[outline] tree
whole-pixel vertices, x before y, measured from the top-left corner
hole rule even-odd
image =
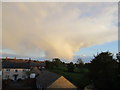
[[[81,58],[78,58],[78,59],[75,65],[76,65],[77,71],[78,72],[84,72],[85,67],[84,69],[84,63]]]
[[[120,52],[116,54],[116,55],[118,62],[118,71],[120,75]]]
[[[120,52],[116,54],[116,56],[120,63]]]
[[[54,65],[57,69],[60,65],[61,66],[62,63],[60,59],[58,58],[53,58],[53,59],[52,61]]]
[[[110,89],[115,90],[116,86],[116,82],[115,79],[116,81],[117,70],[118,66],[117,63],[113,58],[113,57],[112,53],[107,52],[103,52],[99,54],[98,53],[95,57],[94,55],[94,58],[91,62],[90,69],[91,73],[91,77],[93,81],[93,82],[98,89],[103,90],[108,90]]]
[[[70,62],[67,66],[68,72],[74,72],[74,67],[75,69],[73,62]]]
[[[83,65],[84,63],[81,58],[78,58],[77,63],[78,64],[82,63]]]
[[[84,64],[84,63],[81,58],[78,58],[76,66],[78,66],[76,67],[80,69],[83,68]]]
[[[120,84],[119,86],[120,82],[120,52],[116,54],[117,59],[118,63],[118,69],[117,82],[118,87],[120,90]]]
[[[50,61],[46,60],[45,62],[47,70],[48,69],[53,69],[53,63]]]

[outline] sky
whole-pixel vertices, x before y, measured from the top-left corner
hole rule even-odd
[[[31,2],[24,3],[26,2],[6,3],[4,2],[2,5],[2,44],[1,42],[2,47],[0,50],[0,54],[4,57],[8,56],[9,57],[13,57],[15,56],[21,58],[35,57],[34,58],[45,60],[43,59],[50,59],[56,57],[57,57],[66,61],[75,61],[76,57],[80,57],[84,59],[86,61],[90,61],[91,57],[98,52],[107,51],[114,53],[114,54],[118,52],[118,41],[117,43],[118,37],[118,10],[118,3],[113,2],[109,3],[91,2],[75,2],[77,3],[69,2],[65,3],[65,2],[56,3],[52,2],[44,2],[46,3],[39,2],[35,3]]]

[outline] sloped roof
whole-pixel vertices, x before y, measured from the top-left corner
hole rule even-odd
[[[42,73],[38,76],[40,77],[37,77],[37,83],[40,87],[45,88],[76,88],[76,86],[75,86],[70,82],[62,76],[48,71],[44,70],[40,72]]]
[[[2,62],[2,68],[22,68],[29,69],[30,67],[29,63],[25,62],[12,62],[5,60],[3,61]]]
[[[41,73],[37,79],[37,84],[41,85],[40,86],[40,87],[45,88],[47,88],[49,86],[56,80],[61,76],[54,73],[44,70],[45,71],[41,71]]]
[[[59,78],[48,87],[49,88],[78,88],[74,85],[64,77],[62,76]]]
[[[23,68],[28,69],[33,66],[33,67],[38,66],[45,66],[45,63],[43,62],[38,62],[40,63],[36,62],[31,61],[31,62],[20,60],[12,60],[14,59],[7,60],[3,59],[2,62],[2,68]]]
[[[30,66],[45,66],[45,63],[43,62],[40,63],[36,62],[30,62]]]

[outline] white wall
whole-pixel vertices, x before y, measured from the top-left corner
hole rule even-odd
[[[4,79],[8,79],[7,75],[8,76],[10,77],[8,78],[14,80],[14,75],[17,74],[18,76],[17,77],[17,81],[19,79],[23,79],[27,78],[26,71],[31,71],[30,70],[30,69],[9,69],[11,71],[6,71],[7,69],[2,69],[2,78]],[[15,70],[18,70],[16,73]],[[22,70],[26,70],[24,71]],[[23,78],[23,76],[24,76],[24,77]]]

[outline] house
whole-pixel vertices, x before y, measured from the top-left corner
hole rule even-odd
[[[59,89],[64,88],[69,88],[73,90],[77,90],[77,87],[74,85],[68,80],[63,76],[57,74],[44,70],[42,71],[41,72],[41,73],[37,78],[36,80],[37,88],[41,90],[41,89],[45,89],[56,88],[58,89],[61,88]]]
[[[35,67],[39,67],[37,68],[41,69],[45,68],[45,62],[43,61],[39,62],[41,61],[37,62],[32,61],[29,63],[31,68]]]
[[[25,79],[29,77],[26,73],[27,72],[31,71],[31,68],[36,67],[40,67],[38,68],[42,67],[45,67],[45,63],[43,62],[34,62],[31,60],[32,61],[19,59],[17,61],[15,57],[15,59],[10,59],[6,58],[8,59],[3,59],[2,62],[2,79],[11,79],[12,80]]]
[[[27,71],[30,71],[30,67],[28,63],[26,62],[11,62],[7,60],[3,60],[5,61],[2,61],[2,78],[3,80],[6,79],[16,80],[20,79],[24,79],[28,78],[26,74]]]

